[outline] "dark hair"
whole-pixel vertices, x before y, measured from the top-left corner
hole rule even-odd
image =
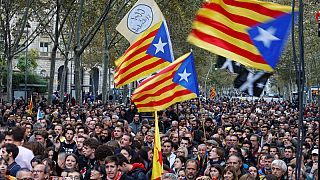
[[[227,172],[229,171],[232,172],[233,176],[232,180],[233,179],[234,180],[238,180],[238,178],[236,174],[235,168],[231,166],[227,166],[224,170],[222,175],[223,175]]]
[[[117,155],[119,161],[119,165],[122,166],[124,162],[125,163],[130,164],[128,160],[125,156],[120,153]]]
[[[185,164],[187,159],[186,158],[182,156],[178,156],[178,157],[175,158],[178,159],[176,158],[180,159],[181,163],[184,164]]]
[[[48,132],[43,130],[37,130],[39,131],[35,131],[34,136],[40,135],[41,136],[46,140],[48,137]]]
[[[221,165],[217,164],[212,164],[210,168],[211,169],[212,167],[218,170],[221,178],[223,171],[223,167]],[[210,171],[211,171],[212,170],[210,170]],[[212,177],[211,176],[211,178],[212,178]]]
[[[174,144],[171,140],[167,140],[162,144],[166,143],[170,143],[172,148],[173,148]]]
[[[65,129],[64,134],[65,135],[69,129],[70,130],[74,133],[72,134],[75,134],[75,132],[74,128],[70,127],[69,127]]]
[[[32,159],[30,163],[32,164],[33,162],[37,162],[39,164],[43,163],[42,162],[42,157],[38,155],[39,156],[36,156]]]
[[[117,156],[113,155],[111,156],[106,157],[105,161],[105,165],[106,163],[115,162],[116,165],[119,165],[119,160]]]
[[[12,131],[13,140],[19,142],[23,141],[24,139],[25,132],[25,128],[18,126],[17,126],[13,128]]]
[[[85,139],[83,143],[83,146],[89,146],[91,148],[96,150],[100,144],[95,138],[87,138],[89,139]]]
[[[199,170],[199,165],[197,161],[198,160],[192,159],[188,159],[185,164],[185,167],[187,167],[187,164],[190,163],[195,163],[197,167],[196,168],[198,172]]]
[[[99,145],[96,149],[95,153],[95,157],[96,159],[102,161],[103,159],[104,161],[106,157],[111,156],[114,154],[112,149],[107,145],[103,144],[105,145]]]
[[[19,148],[14,144],[9,143],[5,145],[6,150],[8,154],[11,153],[12,153],[13,159],[15,159],[19,153]]]

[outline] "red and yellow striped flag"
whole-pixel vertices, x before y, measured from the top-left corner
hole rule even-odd
[[[137,108],[139,112],[150,112],[163,110],[175,103],[178,102],[184,101],[198,97],[199,94],[198,85],[194,63],[193,57],[193,53],[187,53],[176,60],[164,69],[163,69],[155,75],[152,76],[142,81],[134,92],[131,98]]]
[[[124,85],[128,84],[143,77],[145,77],[169,65],[173,60],[173,56],[171,42],[167,26],[165,21],[161,21],[145,31],[139,36],[136,40],[127,50],[115,63],[117,67],[116,70],[114,80],[116,87],[120,87]]]
[[[153,112],[155,113],[155,123],[154,121],[155,127],[154,142],[154,146],[152,166],[152,180],[160,180],[163,172],[163,164],[162,160],[161,145],[159,129],[158,123],[158,119],[157,112]]]
[[[32,113],[33,106],[32,95],[31,96],[28,106],[28,114],[31,115]]]
[[[212,87],[210,93],[210,98],[213,99],[214,98],[216,94],[215,89],[216,88]]]
[[[211,52],[233,60],[239,62],[244,65],[268,71],[273,71],[278,61],[290,31],[291,23],[291,7],[272,3],[253,0],[210,0],[203,3],[202,7],[198,12],[196,17],[193,23],[192,30],[188,37],[188,41],[195,45]]]

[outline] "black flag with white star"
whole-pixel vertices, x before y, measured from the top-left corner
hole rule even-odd
[[[236,62],[221,56],[218,56],[217,63],[215,67],[217,68],[229,70],[232,73],[240,74],[241,72],[245,70],[245,67],[241,64],[238,62]]]
[[[253,72],[246,70],[237,76],[237,77],[234,81],[234,87],[238,89],[243,92],[247,93],[248,95],[253,96],[260,97],[267,82],[269,78],[272,74],[261,71],[259,71]]]

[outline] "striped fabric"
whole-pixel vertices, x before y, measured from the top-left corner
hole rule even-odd
[[[166,54],[164,53],[172,54],[170,38],[168,34],[165,22],[164,21],[156,24],[152,27],[142,33],[136,40],[127,50],[115,63],[117,67],[116,70],[114,79],[116,87],[120,87],[124,85],[128,84],[143,77],[147,76],[169,65],[173,58],[168,60],[160,57],[162,56],[156,56],[161,53]],[[154,39],[159,36],[160,38],[159,33],[165,34],[162,36],[168,36],[164,52],[158,52],[154,54],[154,52],[148,53],[154,46]]]
[[[263,56],[261,54],[253,42],[252,39],[248,33],[248,29],[290,13],[292,7],[267,2],[263,2],[252,0],[211,0],[208,2],[204,2],[202,7],[198,12],[192,27],[192,31],[188,37],[188,41],[197,46],[214,53],[241,63],[243,65],[268,71],[273,71],[273,69]]]
[[[159,111],[165,109],[175,103],[195,98],[199,95],[198,89],[198,85],[195,72],[193,58],[192,54],[188,53],[179,58],[172,63],[167,67],[155,75],[150,77],[146,79],[139,85],[135,91],[132,96],[132,100],[136,106],[139,112],[148,112]],[[175,81],[176,77],[179,80]],[[187,74],[189,76],[183,76]],[[185,77],[187,78],[180,78]]]

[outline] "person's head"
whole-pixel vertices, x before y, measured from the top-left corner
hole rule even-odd
[[[177,149],[176,154],[178,156],[188,157],[188,149],[185,147],[181,147],[181,146]]]
[[[65,168],[70,169],[77,169],[79,161],[77,156],[74,154],[67,154],[65,158]]]
[[[190,142],[189,138],[185,137],[182,137],[181,141],[180,142],[180,147],[186,147],[187,148],[189,146]]]
[[[1,156],[8,162],[10,160],[15,160],[15,159],[17,156],[19,152],[19,148],[14,144],[9,143],[5,145],[1,150]]]
[[[58,136],[62,136],[63,134],[63,125],[61,124],[57,124],[56,126],[55,124],[54,130],[57,135]]]
[[[261,128],[261,136],[265,136],[268,135],[269,126],[267,125],[263,125]]]
[[[177,180],[178,179],[177,175],[176,175],[172,173],[166,173],[161,176],[161,180]]]
[[[17,143],[21,144],[24,139],[25,133],[25,128],[24,128],[20,126],[17,126],[12,129],[12,133],[13,141]]]
[[[230,146],[237,146],[239,142],[238,136],[234,134],[230,136]]]
[[[0,157],[0,172],[2,175],[6,175],[8,168],[8,163],[4,158]]]
[[[84,156],[90,159],[96,158],[95,157],[95,152],[98,146],[100,145],[98,141],[94,138],[89,138],[85,140],[84,139],[83,146],[83,150],[82,148],[83,154]]]
[[[76,139],[77,149],[81,151],[83,147],[83,143],[86,138],[84,136],[80,135],[78,135]]]
[[[279,151],[277,147],[275,146],[270,146],[270,155],[274,156],[274,158],[277,154],[278,156]]]
[[[122,148],[131,146],[133,139],[133,137],[129,134],[125,133],[127,134],[123,134],[123,136],[121,137],[120,144],[121,149]]]
[[[264,166],[267,170],[271,170],[271,163],[273,162],[274,158],[272,155],[268,154],[265,156],[264,162]]]
[[[172,153],[173,147],[173,142],[169,140],[168,140],[164,142],[162,148],[163,146],[163,153],[167,156],[168,156]]]
[[[90,179],[95,180],[100,180],[105,179],[106,171],[105,173],[105,168],[101,167],[103,166],[96,165],[92,170],[90,175]]]
[[[212,164],[214,165],[210,165],[209,174],[211,179],[215,178],[220,179],[222,175],[222,168],[221,166],[217,164]]]
[[[293,157],[294,151],[293,147],[291,146],[287,146],[286,148],[285,146],[284,153],[284,157],[287,158],[291,159]]]
[[[132,167],[132,166],[129,162],[127,158],[123,155],[122,154],[118,154],[117,156],[119,161],[119,168],[121,171],[126,173],[130,171]]]
[[[319,157],[318,158],[319,150],[320,149],[313,149],[311,153],[311,159],[313,162],[317,162]]]
[[[118,173],[119,169],[119,162],[117,156],[113,156],[115,155],[112,156],[108,156],[105,160],[105,166],[107,178],[113,180],[115,179]]]
[[[198,147],[198,155],[203,158],[204,158],[206,154],[206,149],[207,151],[206,146],[205,144],[200,144]]]
[[[209,153],[209,154],[208,158],[214,160],[219,160],[224,157],[224,149],[223,149],[219,147],[214,147],[216,148],[212,148],[212,149]]]
[[[95,152],[95,158],[101,163],[99,164],[104,164],[105,158],[114,154],[113,150],[112,149],[112,148],[105,144],[101,144],[103,145],[99,145]]]
[[[262,148],[261,153],[265,154],[269,154],[270,150],[270,145],[268,144],[266,144],[262,146]]]
[[[73,128],[69,127],[70,128],[66,128],[65,132],[64,136],[65,135],[66,142],[67,141],[69,142],[72,141],[74,137],[75,131]]]
[[[122,148],[120,151],[121,154],[126,157],[129,162],[130,162],[132,157],[132,153],[130,149],[128,148]]]
[[[46,142],[47,137],[48,139],[48,132],[43,130],[38,130],[40,131],[36,131],[34,134],[35,138],[36,141],[42,144],[45,144]]]
[[[116,139],[120,139],[122,137],[124,130],[122,126],[117,125],[114,130],[113,133],[114,131],[114,138]]]
[[[287,166],[285,162],[281,160],[277,160],[279,159],[275,160],[274,160],[271,165],[272,175],[273,173],[276,177],[280,178],[285,174],[287,170]]]
[[[228,166],[224,169],[223,174],[223,179],[226,180],[238,180],[238,177],[237,177],[235,168],[232,166]]]
[[[186,161],[186,171],[185,169],[186,179],[189,180],[195,180],[197,176],[199,170],[199,166],[196,160],[192,159],[190,159]]]
[[[241,180],[255,180],[255,177],[253,175],[249,174],[245,174],[243,175],[238,179]]]
[[[233,154],[234,155],[230,155],[227,160],[227,164],[228,166],[232,166],[235,170],[236,172],[240,171],[240,169],[242,166],[242,159],[239,155]]]
[[[259,148],[259,139],[257,135],[253,134],[252,136],[251,134],[250,141],[252,143],[252,147],[254,150]]]
[[[11,131],[6,131],[5,134],[4,141],[4,145],[8,143],[13,143],[13,136]]]
[[[32,175],[34,180],[43,180],[48,179],[49,174],[48,167],[46,165],[42,164],[39,164],[35,165],[35,166],[32,171]]]
[[[16,175],[16,179],[19,180],[32,180],[32,173],[29,169],[25,168],[21,168],[17,173]]]
[[[68,172],[68,173],[67,177],[73,180],[80,180],[81,178],[81,174],[77,171],[73,171],[75,170]]]
[[[178,176],[178,180],[185,180],[186,173],[184,168],[183,168],[179,170],[178,170],[177,174]]]
[[[187,159],[183,156],[179,156],[177,157],[176,158],[174,164],[174,168],[177,169],[182,169],[180,168],[184,167],[186,160]]]
[[[258,176],[258,171],[257,167],[253,166],[250,166],[248,170],[248,172],[252,175],[253,175],[254,178],[257,178]]]

